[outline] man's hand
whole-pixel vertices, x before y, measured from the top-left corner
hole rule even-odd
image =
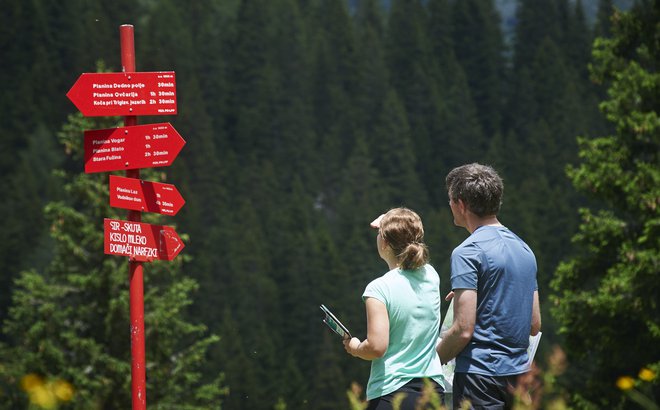
[[[451,327],[446,332],[436,348],[442,363],[445,364],[452,359],[456,357],[471,340],[476,319],[477,294],[476,290],[470,289],[459,289],[454,292],[450,292],[446,298],[454,298],[454,304],[453,309],[454,321]]]

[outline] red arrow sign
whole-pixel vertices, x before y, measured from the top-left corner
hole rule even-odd
[[[66,95],[85,116],[116,116],[153,115],[177,115],[175,72],[171,71],[158,72],[106,73],[83,73],[74,84]]]
[[[172,163],[185,143],[183,139],[169,123],[152,124],[97,130],[84,131],[85,169],[86,173],[168,166]]]
[[[170,261],[176,257],[185,245],[172,227],[127,221],[110,219],[105,218],[104,223],[104,253],[111,255],[127,256],[137,261],[148,262],[158,259]]]
[[[185,202],[179,192],[174,185],[169,184],[145,181],[133,178],[126,178],[114,175],[110,175],[109,181],[110,197],[110,205],[113,207],[132,210],[152,212],[173,216],[178,212]]]

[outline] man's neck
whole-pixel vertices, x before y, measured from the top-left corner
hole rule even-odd
[[[466,228],[471,234],[481,226],[503,226],[498,220],[496,215],[493,215],[484,217],[480,217],[470,212],[467,218]]]

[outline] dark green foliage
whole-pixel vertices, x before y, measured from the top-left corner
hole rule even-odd
[[[609,37],[611,32],[611,23],[610,19],[614,12],[613,0],[599,0],[598,9],[595,28],[594,33],[596,37]]]
[[[386,40],[386,50],[387,60],[391,73],[391,82],[401,99],[407,113],[415,155],[419,165],[415,168],[424,184],[430,185],[436,176],[427,168],[420,164],[430,164],[437,159],[433,155],[438,145],[444,144],[446,136],[441,133],[442,121],[445,117],[443,102],[440,98],[441,91],[437,82],[440,75],[432,53],[428,31],[428,15],[419,0],[396,0],[392,3]]]
[[[483,129],[466,74],[465,65],[460,64],[456,56],[459,49],[470,49],[475,47],[469,44],[470,39],[462,36],[452,37],[452,29],[457,23],[452,20],[452,13],[447,1],[437,0],[429,3],[429,29],[431,46],[433,53],[437,86],[440,91],[441,111],[442,117],[436,122],[438,129],[433,133],[432,148],[432,155],[434,159],[429,162],[427,173],[433,176],[429,190],[429,196],[433,203],[442,203],[447,196],[441,179],[452,167],[467,162],[482,161],[487,144],[482,131]],[[476,69],[470,74],[476,77],[483,77],[488,69],[484,66],[483,71],[477,74]],[[484,114],[489,120],[499,121],[497,113]],[[498,78],[498,82],[504,79]]]
[[[535,54],[542,41],[546,38],[554,42],[560,41],[562,36],[561,27],[562,23],[559,6],[564,0],[519,0],[517,11],[517,24],[515,33],[514,54],[514,67],[521,68],[527,63],[533,60]]]
[[[60,150],[56,148],[56,142],[44,126],[40,124],[34,133],[28,135],[27,148],[14,158],[16,173],[9,175],[1,184],[4,194],[0,202],[0,213],[8,218],[4,227],[0,232],[0,241],[3,245],[0,249],[1,268],[15,267],[23,270],[30,267],[44,267],[50,255],[52,245],[48,243],[49,239],[46,222],[42,210],[44,205],[50,200],[59,198],[62,194],[59,181],[52,173],[52,169],[58,167],[61,162]],[[0,293],[0,312],[5,312],[9,306],[13,279],[13,274],[2,274],[0,278],[0,288],[9,291]],[[29,220],[32,224],[25,224]]]

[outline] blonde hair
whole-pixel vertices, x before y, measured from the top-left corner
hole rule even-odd
[[[424,231],[421,219],[418,214],[411,210],[406,208],[394,208],[387,212],[380,221],[379,231],[381,236],[393,250],[399,262],[400,267],[405,270],[411,270],[416,269],[426,264],[429,260],[429,254],[428,247],[423,243]]]

